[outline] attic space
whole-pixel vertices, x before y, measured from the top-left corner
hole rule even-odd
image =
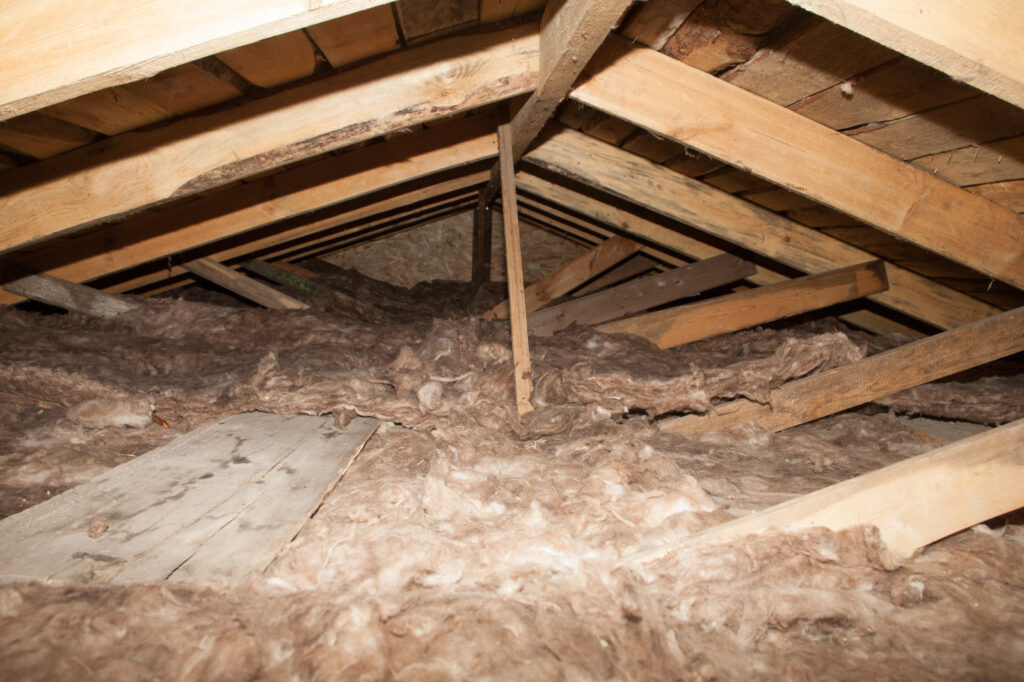
[[[0,572],[0,680],[923,680],[1024,678],[1024,113],[1023,5],[1012,0],[940,3],[918,0],[396,0],[45,3],[11,0],[0,10]]]

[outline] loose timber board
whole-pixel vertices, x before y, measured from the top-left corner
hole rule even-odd
[[[0,582],[31,580],[57,583],[128,582],[192,579],[226,580],[237,584],[265,569],[296,534],[329,493],[378,426],[376,418],[356,418],[344,431],[334,428],[331,417],[285,416],[252,412],[215,421],[109,471],[95,479],[0,522]],[[103,518],[110,527],[99,537],[90,537],[90,525]]]

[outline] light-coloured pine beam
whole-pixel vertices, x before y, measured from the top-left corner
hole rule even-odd
[[[327,158],[296,169],[283,171],[264,181],[234,187],[207,198],[172,207],[158,213],[129,218],[122,222],[40,247],[36,253],[19,254],[15,261],[27,269],[45,272],[70,281],[83,282],[208,244],[215,241],[398,185],[404,182],[496,157],[497,149],[495,132],[496,118],[476,115],[391,140],[385,143]],[[13,294],[0,292],[0,304],[10,304],[21,300]],[[50,248],[58,248],[61,264],[53,267]],[[350,220],[358,219],[349,213]]]
[[[739,280],[754,273],[754,265],[727,253],[712,258],[639,279],[532,313],[528,318],[530,330],[537,335],[549,335],[573,323],[594,325],[655,307]]]
[[[893,393],[926,383],[1024,350],[1024,307],[886,351],[849,365],[787,383],[771,392],[770,401],[765,405],[742,399],[715,406],[707,415],[690,415],[662,422],[661,428],[684,435],[724,430],[747,424],[756,424],[768,431],[779,431],[845,410]]]
[[[716,247],[612,205],[527,173],[520,173],[516,180],[521,187],[577,212],[598,224],[613,226],[629,234],[633,234],[660,246],[660,250],[645,246],[643,252],[675,265],[682,264],[672,260],[673,256],[666,256],[666,251],[680,254],[692,260],[708,259],[725,253]],[[839,319],[877,334],[900,333],[912,337],[921,337],[920,332],[872,311],[864,309],[842,314]],[[790,278],[777,271],[758,264],[754,274],[746,278],[749,282],[762,286],[783,282]],[[993,315],[999,311],[991,308]],[[605,234],[612,233],[605,228]]]
[[[640,250],[640,245],[634,241],[623,237],[613,237],[575,259],[558,270],[529,286],[525,293],[525,309],[527,313],[533,312],[615,265]],[[509,301],[504,301],[482,315],[483,319],[506,319],[509,315]]]
[[[120,296],[110,294],[79,284],[59,279],[46,274],[34,274],[4,284],[2,289],[30,299],[94,317],[113,317],[139,306]]]
[[[790,0],[790,2],[912,58],[1019,107],[1024,109],[1024,60],[1020,45],[1020,30],[1024,25],[1024,3],[1014,0],[898,0]]]
[[[1024,288],[1024,224],[1014,212],[776,104],[651,49],[631,45],[620,39],[610,39],[587,67],[588,78],[572,92],[571,98],[726,162],[853,217],[879,229],[1017,287]]]
[[[186,263],[182,266],[187,270],[195,275],[225,288],[249,300],[271,309],[308,309],[308,305],[228,267],[209,258],[200,258]]]
[[[520,416],[534,410],[531,403],[532,381],[527,326],[521,252],[512,150],[511,124],[502,124],[498,129],[498,136],[504,232],[506,253],[506,268],[509,297],[509,316],[511,328],[513,359],[513,370],[517,410]]]
[[[575,179],[626,200],[642,203],[649,209],[806,273],[822,272],[875,259],[871,254],[645,159],[572,130],[560,129],[541,143],[524,158],[530,162],[565,176]],[[894,265],[886,264],[890,290],[870,297],[876,302],[944,329],[951,328],[998,313],[998,309]]]
[[[538,39],[534,26],[521,26],[497,32],[451,38],[393,54],[360,67],[216,113],[185,119],[161,128],[127,134],[27,167],[10,180],[28,185],[0,198],[0,252],[172,199],[181,198],[293,162],[388,133],[469,110],[532,90],[536,83]]]
[[[887,288],[883,263],[876,261],[829,272],[806,276],[777,284],[743,291],[691,304],[663,310],[600,325],[597,329],[606,333],[628,333],[643,336],[662,348],[670,348],[721,334],[748,328],[874,294]]]
[[[0,42],[4,47],[4,76],[0,81],[0,121],[91,92],[152,76],[163,70],[213,54],[384,4],[387,0],[329,0],[315,3],[293,0],[157,0],[143,3],[136,0],[5,0]]]
[[[540,54],[538,86],[512,118],[513,162],[518,162],[549,119],[557,106],[563,101],[582,70],[631,4],[632,0],[552,0],[547,3],[540,27]],[[486,203],[493,199],[500,184],[499,168],[496,164],[484,194]]]
[[[890,552],[897,558],[908,557],[920,548],[966,528],[1024,507],[1024,419],[1014,422],[777,505],[766,510],[745,516],[662,546],[640,549],[622,558],[622,564],[637,565],[697,546],[772,531],[795,531],[802,528],[823,527],[836,531],[863,525],[875,526]]]

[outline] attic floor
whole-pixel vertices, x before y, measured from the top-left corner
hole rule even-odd
[[[537,409],[520,422],[514,412],[506,325],[464,318],[498,301],[500,290],[431,283],[408,291],[342,272],[322,279],[330,286],[309,311],[275,312],[189,301],[152,300],[140,309],[107,321],[9,310],[0,312],[0,393],[33,398],[52,406],[0,403],[0,506],[8,515],[216,418],[249,410],[334,414],[340,422],[359,414],[387,420],[315,517],[265,574],[238,588],[216,583],[52,586],[25,583],[0,587],[0,679],[752,679],[880,679],[1019,678],[1024,665],[1024,528],[1017,519],[1001,519],[943,540],[902,564],[889,557],[871,530],[768,535],[669,556],[634,569],[618,563],[630,546],[662,543],[928,450],[933,446],[875,405],[770,436],[753,430],[688,438],[660,432],[651,420],[741,394],[755,399],[785,380],[900,344],[899,337],[869,337],[828,319],[782,329],[744,332],[664,352],[636,338],[607,336],[578,327],[532,344]],[[997,423],[1021,417],[1023,373],[1012,362],[887,401],[898,411]],[[151,409],[169,428],[151,422]]]

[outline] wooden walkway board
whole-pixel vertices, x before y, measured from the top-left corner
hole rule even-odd
[[[0,582],[35,580],[50,582],[138,582],[171,579],[212,579],[239,583],[264,570],[316,510],[379,425],[375,418],[356,418],[343,432],[334,428],[332,417],[284,416],[262,413],[245,413],[210,423],[165,445],[117,467],[91,481],[0,522]]]

